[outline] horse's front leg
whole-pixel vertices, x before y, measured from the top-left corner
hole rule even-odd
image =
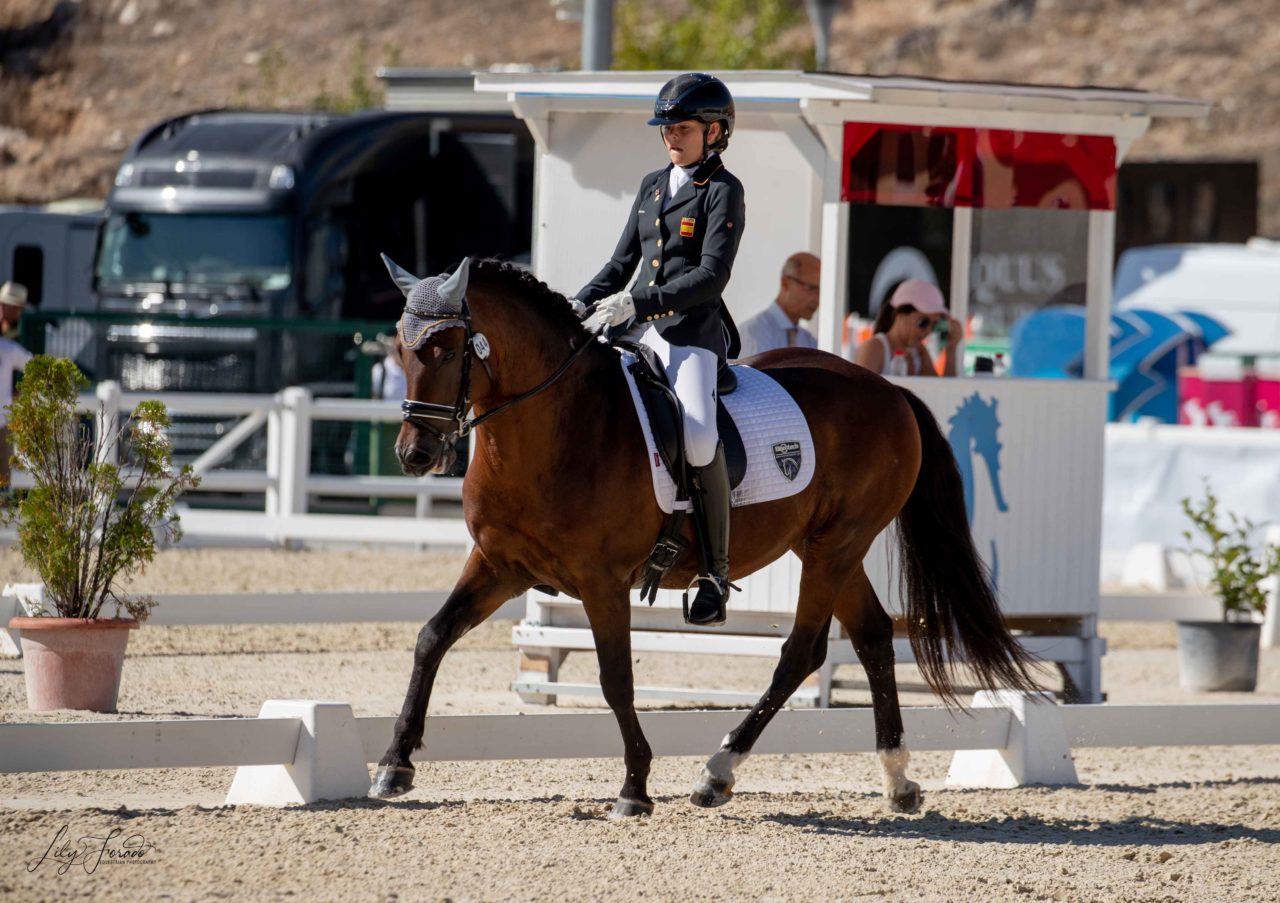
[[[405,793],[413,787],[414,766],[409,762],[412,752],[421,747],[429,698],[440,661],[449,648],[468,631],[484,621],[505,602],[529,588],[519,578],[499,573],[477,548],[472,551],[460,578],[440,612],[421,629],[416,643],[413,668],[402,710],[396,722],[392,742],[380,761],[369,795],[374,798],[387,798]]]
[[[630,617],[630,595],[624,590],[597,595],[592,594],[584,606],[592,629],[600,670],[601,684],[606,701],[617,719],[624,742],[625,779],[617,800],[610,813],[610,818],[650,815],[655,807],[647,792],[647,783],[652,757],[651,749],[642,731],[634,706],[634,683],[631,658]]]

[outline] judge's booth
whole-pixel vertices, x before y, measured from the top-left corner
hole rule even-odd
[[[899,280],[925,278],[940,286],[971,348],[999,354],[1018,321],[1056,303],[1085,304],[1085,363],[1079,378],[1044,379],[980,376],[899,379],[929,404],[957,455],[975,542],[994,575],[1004,613],[1028,650],[1059,667],[1068,699],[1101,701],[1100,660],[1105,647],[1097,632],[1103,445],[1108,399],[1107,364],[1117,165],[1156,117],[1202,117],[1206,103],[1133,91],[967,83],[790,72],[721,72],[736,100],[737,120],[725,164],[745,185],[748,220],[725,299],[739,324],[773,302],[786,256],[804,249],[822,257],[820,307],[812,326],[822,349],[849,357],[857,323],[870,320]],[[572,72],[477,75],[477,95],[505,99],[528,126],[537,145],[533,270],[553,288],[571,294],[591,278],[612,252],[642,175],[667,163],[657,129],[646,126],[655,94],[672,73]],[[790,554],[739,583],[724,627],[700,631],[682,623],[680,592],[662,591],[655,606],[633,603],[635,649],[776,656],[798,594],[800,562]],[[561,682],[557,671],[567,652],[593,648],[585,616],[576,600],[532,593],[514,637],[522,656],[515,687],[526,699],[543,701],[599,688]],[[809,701],[826,705],[854,651],[834,625],[826,665],[800,692]],[[881,602],[897,617],[902,610],[880,539],[866,561]],[[758,693],[711,688],[640,688],[636,695],[732,702],[754,700]],[[894,644],[899,663],[912,660],[905,636]],[[858,467],[857,457],[836,466]]]

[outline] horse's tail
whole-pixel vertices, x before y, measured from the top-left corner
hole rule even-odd
[[[945,652],[950,651],[953,659],[963,660],[987,689],[1002,687],[1033,691],[1039,688],[1027,669],[1033,660],[1006,628],[988,570],[977,553],[969,527],[962,479],[952,450],[932,413],[913,392],[901,389],[916,418],[922,446],[921,467],[910,496],[897,517],[899,551],[905,592],[908,633],[915,660],[929,686],[947,703],[958,702]]]

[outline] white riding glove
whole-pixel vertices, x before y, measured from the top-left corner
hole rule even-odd
[[[585,304],[576,298],[570,298],[568,301],[574,314],[580,319],[584,318],[587,312],[587,308]]]
[[[635,316],[636,309],[630,292],[624,291],[607,297],[596,303],[594,311],[583,321],[584,328],[593,333],[599,333],[608,328],[624,324]]]

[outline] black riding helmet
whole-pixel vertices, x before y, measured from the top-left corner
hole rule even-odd
[[[714,76],[703,73],[687,73],[675,77],[666,83],[657,96],[653,117],[648,121],[649,125],[671,125],[692,119],[706,124],[722,122],[722,133],[715,143],[708,146],[709,150],[720,152],[725,150],[734,125],[735,113],[733,98],[724,83]]]

